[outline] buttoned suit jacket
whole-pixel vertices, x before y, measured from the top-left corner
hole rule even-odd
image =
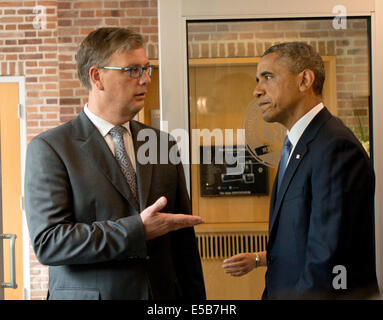
[[[332,116],[327,108],[323,108],[314,118],[302,135],[294,150],[287,167],[279,191],[274,181],[270,205],[269,230],[269,238],[267,246],[267,262],[266,287],[263,295],[263,299],[342,298],[353,298],[370,297],[378,292],[375,269],[374,204],[375,177],[370,159],[359,142],[348,128],[337,118]]]
[[[167,197],[167,204],[162,212],[191,214],[190,201],[186,187],[182,164],[160,163],[160,144],[168,146],[165,151],[169,151],[175,142],[169,142],[169,135],[132,120],[130,126],[136,153],[148,141],[139,141],[137,137],[141,129],[149,129],[152,137],[150,151],[157,164],[150,163],[142,164],[137,160],[137,178],[140,208],[135,208],[131,192],[118,164],[101,134],[82,110],[77,118],[37,136],[30,143],[27,150],[25,184],[25,199],[27,220],[32,243],[36,256],[41,263],[49,266],[49,299],[184,299],[188,298],[205,299],[205,291],[201,265],[193,228],[181,229],[149,241],[145,241],[144,229],[139,213],[162,196]]]

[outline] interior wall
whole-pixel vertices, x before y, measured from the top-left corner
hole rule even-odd
[[[303,41],[309,43],[323,56],[336,56],[336,69],[338,112],[338,116],[344,121],[346,125],[353,129],[357,136],[360,136],[358,118],[362,121],[364,131],[368,139],[369,129],[369,104],[370,90],[368,25],[366,19],[354,19],[348,18],[346,29],[342,30],[334,30],[332,19],[279,20],[264,21],[228,22],[227,21],[206,23],[188,23],[188,56],[193,59],[202,58],[247,57],[261,56],[265,50],[276,43],[288,41]]]

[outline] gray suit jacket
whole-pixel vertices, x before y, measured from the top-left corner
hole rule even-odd
[[[161,196],[167,196],[168,202],[163,212],[180,213],[191,213],[190,202],[186,188],[182,164],[140,164],[137,160],[137,174],[140,208],[132,206],[132,195],[118,164],[100,133],[82,111],[77,118],[37,136],[30,142],[27,152],[25,184],[25,200],[27,219],[33,247],[39,261],[49,266],[49,299],[165,299],[188,298],[205,299],[205,291],[200,260],[195,239],[194,228],[188,228],[173,232],[150,241],[145,241],[144,231],[139,211],[154,203]],[[144,142],[137,141],[137,135],[140,130],[148,127],[136,121],[131,121],[131,130],[136,151]],[[169,147],[174,144],[165,133],[155,130],[158,160],[160,155],[160,143],[169,143]]]

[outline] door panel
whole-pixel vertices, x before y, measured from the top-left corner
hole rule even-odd
[[[0,122],[1,154],[1,210],[2,228],[1,232],[4,234],[15,234],[17,238],[15,245],[16,276],[17,288],[4,288],[4,300],[17,300],[23,298],[23,290],[22,237],[22,214],[20,206],[21,192],[21,175],[20,152],[20,128],[18,114],[18,106],[19,100],[18,83],[0,83]],[[2,240],[3,255],[0,256],[3,272],[3,281],[10,282],[10,263],[9,240]]]

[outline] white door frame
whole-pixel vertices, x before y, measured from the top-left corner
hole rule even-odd
[[[18,83],[18,87],[19,115],[20,139],[20,162],[21,166],[20,170],[21,174],[21,196],[20,203],[22,214],[22,242],[23,254],[23,285],[24,283],[23,298],[25,300],[30,300],[30,257],[29,234],[27,225],[26,220],[24,204],[24,183],[25,163],[27,143],[26,118],[26,103],[25,76],[0,76],[0,83]]]
[[[167,122],[169,132],[175,129],[184,129],[189,133],[188,122],[188,91],[186,21],[191,20],[237,19],[276,18],[328,17],[337,16],[337,12],[333,13],[334,7],[340,4],[339,0],[324,0],[318,1],[296,0],[272,0],[268,1],[260,0],[168,0],[160,0],[158,4],[159,32],[160,89],[161,120]],[[383,1],[377,0],[341,0],[342,4],[347,10],[347,16],[371,16],[372,68],[372,83],[374,164],[376,176],[375,210],[376,222],[376,252],[378,281],[383,290],[383,197],[379,198],[383,193],[383,144],[379,141],[383,134],[383,126],[379,124],[379,119],[383,119],[383,91],[380,87],[383,83],[383,38],[378,36],[378,30],[383,30]],[[190,175],[189,164],[184,164],[186,179],[190,191]],[[181,150],[187,153],[183,158],[190,159],[189,150]],[[356,253],[356,257],[363,259],[363,253]]]

